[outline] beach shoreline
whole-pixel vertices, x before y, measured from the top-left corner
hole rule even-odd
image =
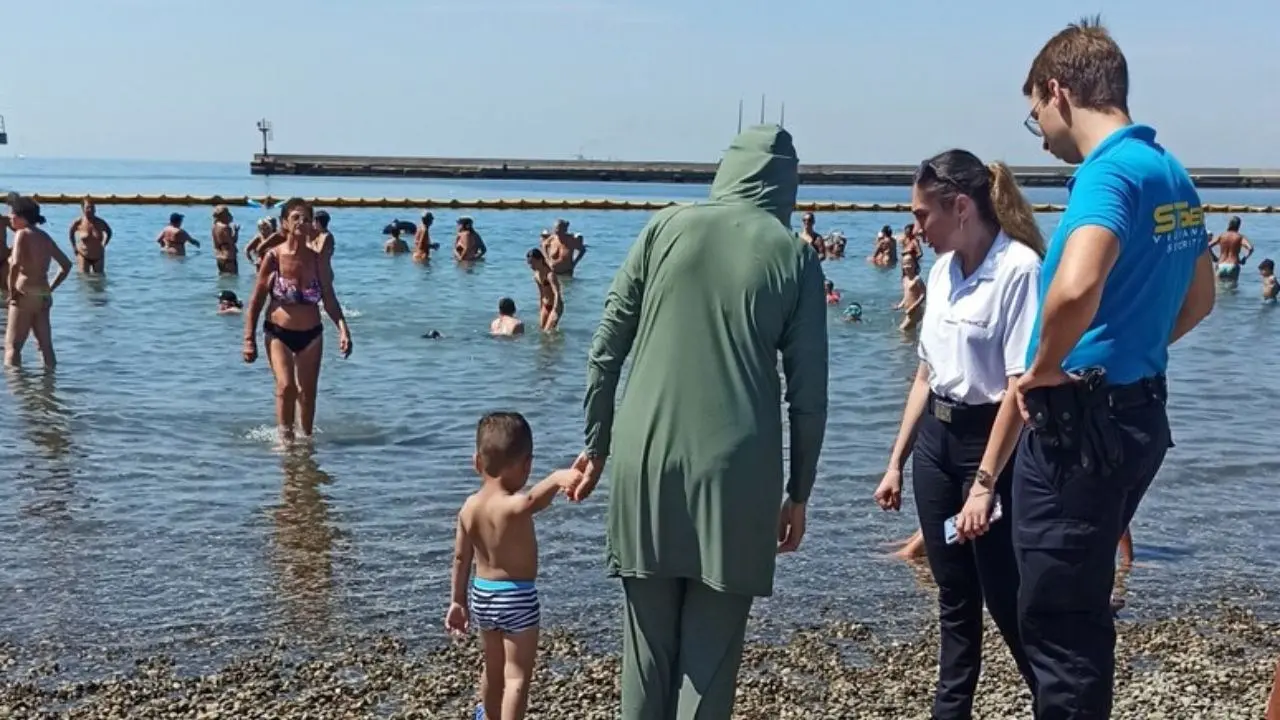
[[[481,662],[475,638],[417,643],[380,635],[343,638],[322,650],[279,639],[200,672],[182,668],[183,657],[168,653],[130,657],[99,648],[116,668],[72,675],[71,666],[41,658],[43,649],[0,644],[0,718],[340,718],[381,717],[410,719],[468,717],[475,705],[475,680]],[[884,638],[857,622],[832,622],[783,632],[778,638],[750,643],[744,655],[735,717],[746,719],[814,717],[869,718],[917,717],[927,714],[934,681],[938,635],[932,627],[909,639]],[[1199,717],[1204,718],[1261,717],[1280,647],[1280,622],[1269,622],[1234,603],[1220,602],[1170,618],[1118,622],[1115,718]],[[562,629],[549,629],[542,636],[540,665],[531,695],[529,718],[614,718],[618,711],[618,664],[615,640],[601,644]],[[993,626],[988,622],[983,675],[974,714],[981,717],[1023,717],[1029,712],[1029,696]],[[94,665],[93,653],[84,653],[75,661],[84,668]]]

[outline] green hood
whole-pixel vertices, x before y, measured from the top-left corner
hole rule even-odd
[[[711,188],[711,199],[718,202],[751,204],[772,214],[789,227],[791,215],[795,207],[798,185],[798,160],[791,135],[778,125],[762,125],[749,128],[738,135],[724,153]]]

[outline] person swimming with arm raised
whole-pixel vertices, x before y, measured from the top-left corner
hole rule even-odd
[[[50,313],[53,293],[67,277],[72,267],[72,261],[39,226],[45,222],[38,204],[29,198],[10,196],[8,203],[10,208],[9,223],[15,231],[7,278],[10,289],[5,344],[4,365],[15,368],[21,364],[21,351],[29,334],[34,334],[46,368],[52,369],[57,363],[52,340]],[[51,283],[48,278],[50,262],[56,262],[60,269]]]
[[[113,235],[110,225],[104,220],[96,215],[96,207],[92,200],[86,197],[81,203],[82,215],[71,223],[68,233],[76,264],[80,272],[87,273],[102,274],[105,269],[105,250]]]
[[[199,242],[189,235],[182,227],[184,215],[177,213],[171,213],[169,220],[169,225],[164,228],[155,239],[164,253],[174,256],[186,256],[185,244],[189,243],[196,247],[200,247]]]
[[[456,261],[467,262],[483,260],[487,253],[487,249],[480,235],[474,228],[474,223],[471,217],[462,217],[457,222],[457,231],[454,248],[454,257]]]

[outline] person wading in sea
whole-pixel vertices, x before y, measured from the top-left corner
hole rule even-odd
[[[731,717],[747,621],[754,598],[772,595],[776,555],[799,548],[826,424],[828,365],[827,323],[821,264],[813,248],[797,241],[788,228],[798,185],[798,162],[790,134],[776,126],[760,126],[741,133],[723,156],[707,203],[662,210],[649,221],[614,278],[589,352],[585,449],[574,467],[585,472],[583,481],[567,493],[581,502],[599,481],[607,458],[613,462],[607,528],[607,559],[610,575],[621,578],[625,598],[621,715],[624,720]],[[784,484],[779,356],[781,352],[790,430],[790,479]],[[615,414],[615,394],[627,355],[633,356],[627,388]]]
[[[96,215],[96,205],[88,198],[84,198],[81,203],[82,215],[71,223],[68,233],[76,264],[80,272],[85,273],[103,274],[105,270],[105,250],[112,237],[112,229],[106,221]]]

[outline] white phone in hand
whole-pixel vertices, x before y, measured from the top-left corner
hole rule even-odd
[[[958,514],[950,517],[944,523],[944,533],[945,541],[948,545],[957,543],[960,540],[956,526]],[[999,496],[997,495],[991,511],[990,522],[993,523],[1002,518],[1002,504]]]

